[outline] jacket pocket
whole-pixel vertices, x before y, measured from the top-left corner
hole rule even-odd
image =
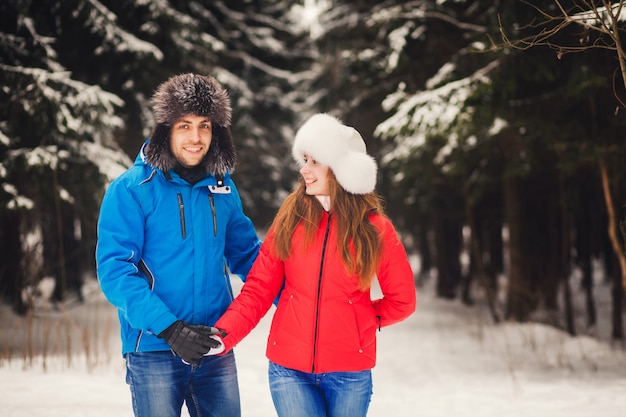
[[[362,350],[375,342],[377,321],[376,318],[375,313],[372,306],[350,300],[349,301],[353,314],[355,331],[359,346]]]

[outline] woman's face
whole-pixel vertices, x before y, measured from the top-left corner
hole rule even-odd
[[[304,156],[305,163],[299,171],[305,182],[307,195],[318,196],[316,195],[327,196],[330,194],[329,181],[328,179],[329,167],[321,164],[315,160],[310,155],[306,154]]]

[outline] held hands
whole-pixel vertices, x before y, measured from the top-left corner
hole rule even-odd
[[[189,327],[198,332],[204,334],[208,334],[210,338],[216,342],[217,346],[213,347],[206,353],[203,356],[217,355],[225,351],[225,347],[222,338],[226,336],[225,332],[217,328],[208,326],[200,325],[188,325]]]
[[[225,349],[220,336],[223,336],[220,330],[213,327],[201,325],[188,325],[179,319],[158,335],[158,337],[165,340],[170,346],[173,352],[178,356],[186,363],[191,364],[196,362],[206,355],[215,355],[220,353]]]

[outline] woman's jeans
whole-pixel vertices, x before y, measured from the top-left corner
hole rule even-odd
[[[223,356],[206,356],[194,365],[187,365],[170,351],[159,352],[134,352],[126,354],[126,381],[130,387],[135,417],[180,417],[183,402],[185,402],[191,417],[240,417],[241,413],[239,391],[235,358],[233,350]]]
[[[270,389],[275,408],[279,417],[362,417],[366,416],[372,394],[372,378],[370,370],[354,372],[335,372],[316,374],[308,373],[292,370],[270,362],[269,367],[269,381]]]

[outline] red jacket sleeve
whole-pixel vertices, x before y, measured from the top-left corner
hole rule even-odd
[[[413,273],[407,258],[405,249],[398,237],[396,230],[387,217],[377,216],[371,220],[376,223],[382,231],[383,237],[383,252],[377,272],[377,276],[382,293],[382,298],[373,301],[374,306],[380,327],[388,326],[406,319],[415,311],[416,303],[416,292]]]
[[[223,339],[226,353],[252,331],[269,310],[282,287],[284,280],[284,267],[283,262],[272,255],[270,248],[272,244],[271,233],[263,242],[259,254],[254,263],[239,294],[220,319],[214,325],[228,334]]]

